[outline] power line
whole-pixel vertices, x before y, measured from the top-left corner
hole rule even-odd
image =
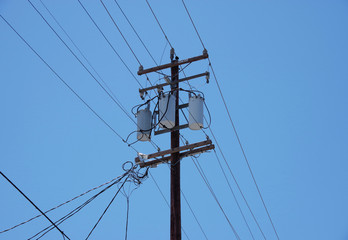
[[[198,161],[197,160],[197,164],[192,156],[191,158],[198,171],[208,188],[223,214],[228,223],[234,234],[237,239],[240,240],[240,238],[237,232],[230,221],[224,210],[221,205],[208,180],[203,170]]]
[[[264,238],[265,239],[266,239],[264,234],[256,218],[247,201],[230,167],[220,147],[219,143],[216,138],[212,130],[210,125],[208,125],[208,128],[213,137],[214,141],[215,141],[222,156],[232,176],[234,181],[237,186],[239,191],[243,198],[243,199],[247,206],[252,216],[260,231]],[[218,162],[225,177],[232,194],[237,205],[249,231],[253,238],[253,235],[244,215],[242,209],[241,209],[237,199],[231,187],[223,169],[221,165],[220,160],[215,151],[216,150],[214,150],[216,158]],[[207,133],[204,130],[204,128],[201,128],[202,132],[208,137]],[[188,80],[187,82],[188,84],[192,91],[192,87]],[[182,112],[183,114],[187,122],[188,122],[188,120],[183,111]],[[207,119],[204,116],[204,120],[208,123]]]
[[[83,63],[78,57],[66,43],[59,35],[40,12],[32,3],[30,0],[28,0],[31,5],[41,17],[49,27],[55,34],[70,52],[78,61],[83,67],[98,84],[104,91],[113,101],[126,115],[137,127],[137,123],[134,120],[125,109],[122,104],[117,98],[115,99],[105,88],[91,72]],[[104,84],[106,84],[103,80]],[[132,144],[128,144],[129,146]],[[152,139],[151,142],[152,144]]]
[[[199,37],[199,39],[204,49],[205,49],[205,47],[201,37],[196,27],[190,14],[188,10],[184,1],[185,0],[182,0],[182,2],[187,13],[194,28],[198,37]]]
[[[126,68],[128,71],[139,85],[139,86],[143,88],[142,84],[139,81],[135,76],[128,66],[116,50],[106,36],[95,21],[92,17],[88,11],[84,6],[80,0],[78,0],[78,1],[80,5],[88,16],[100,33],[107,42],[110,47],[111,47],[113,51],[117,56]]]
[[[127,180],[129,176],[127,176],[127,177],[119,188],[116,193],[111,200],[103,212],[101,216],[100,216],[98,220],[93,227],[86,238],[84,239],[86,240],[88,239],[95,229],[107,211],[113,202],[116,197],[123,187]]]
[[[172,49],[173,49],[173,47],[168,38],[161,25],[157,17],[148,1],[149,0],[146,0],[146,2],[152,13],[162,32],[165,38]]]
[[[127,143],[118,132],[107,123],[91,106],[84,100],[79,96],[75,90],[71,88],[69,84],[52,68],[38,53],[13,27],[1,14],[0,16],[3,20],[17,35],[34,53],[54,74],[81,102],[91,111],[93,112],[95,116],[101,120],[112,132],[124,142]],[[139,152],[132,146],[128,146],[131,147],[135,152]]]
[[[230,190],[237,205],[240,212],[247,227],[249,232],[251,234],[252,240],[253,238],[255,240],[254,236],[247,221],[243,212],[240,205],[232,188],[229,182],[225,172],[218,157],[216,152],[214,148],[214,152],[218,161],[220,168],[223,173],[225,179],[228,185]]]
[[[83,67],[85,69],[104,91],[113,101],[131,120],[135,123],[135,122],[125,110],[121,104],[111,95],[99,81],[91,72],[85,65],[72,50],[48,22],[44,16],[41,13],[33,4],[30,0],[28,0],[28,1],[34,9],[40,16],[45,22],[49,27],[55,34],[65,46],[69,51]]]
[[[232,177],[243,199],[256,224],[262,235],[265,240],[266,238],[261,227],[258,222],[247,200],[246,199],[244,194],[241,189],[235,176],[232,171],[222,150],[219,143],[216,138],[211,128],[209,128],[210,132],[211,133],[216,144],[225,162]],[[218,161],[219,162],[220,162],[218,157],[216,153],[216,157]]]
[[[68,219],[76,214],[91,202],[104,192],[109,189],[113,186],[121,181],[127,174],[127,172],[118,177],[118,179],[108,186],[107,186],[99,192],[90,198],[82,204],[74,209],[64,216],[56,221],[55,224],[59,225]],[[44,233],[35,240],[37,240],[41,238],[53,229],[52,225],[50,225],[34,235],[31,237],[27,239],[30,240],[42,233]]]
[[[62,26],[56,18],[44,3],[42,0],[39,0],[44,7],[59,27],[68,38],[73,45],[78,51],[89,66],[98,77],[103,83],[107,89],[110,93],[120,105],[120,106],[124,112],[126,111],[125,108],[120,101],[116,96],[108,85],[101,76],[96,70],[90,62],[85,55],[81,50],[70,36]]]
[[[272,220],[267,207],[263,198],[261,192],[257,183],[254,175],[249,162],[246,156],[245,152],[234,124],[227,106],[225,99],[223,95],[214,70],[211,61],[208,57],[209,65],[212,70],[213,75],[222,99],[230,121],[240,147],[252,178],[255,185],[257,189],[259,196],[266,211],[268,217],[275,233],[278,240],[279,240],[279,236],[275,227]],[[205,48],[204,44],[196,27],[188,10],[184,1],[185,0],[181,0],[189,17],[193,26],[194,26],[196,33],[200,40],[203,47],[204,48]]]
[[[241,149],[243,155],[248,167],[250,173],[252,177],[254,183],[258,192],[258,194],[261,200],[268,217],[275,233],[278,240],[279,240],[279,236],[276,229],[274,225],[271,217],[267,207],[263,198],[261,192],[257,183],[254,175],[249,162],[246,155],[242,144],[236,129],[234,123],[232,119],[226,103],[225,99],[223,95],[217,79],[211,63],[209,59],[209,63],[212,70],[215,81],[217,85],[226,110],[234,132],[236,136],[238,143]]]
[[[135,29],[133,25],[128,18],[119,4],[117,0],[114,0],[114,1],[117,5],[120,10],[127,21],[138,38],[146,50],[147,52],[150,56],[156,65],[158,65],[156,61],[148,49],[143,41],[140,37],[138,33]]]
[[[63,206],[85,195],[100,188],[113,182],[120,177],[120,176],[109,181],[91,189],[69,200],[54,207],[44,212],[46,214]],[[33,217],[12,227],[4,230],[0,232],[0,234],[12,230],[33,220],[42,216],[42,214],[41,214]]]
[[[185,201],[194,217],[200,228],[202,232],[205,237],[205,239],[209,240],[208,239],[208,238],[204,230],[203,229],[203,228],[198,220],[198,219],[190,204],[187,199],[183,191],[181,190],[183,189],[180,190],[182,195],[183,196]]]
[[[163,191],[162,191],[157,182],[151,173],[150,171],[149,174],[156,186],[162,197],[166,203],[169,209],[170,207],[170,205],[168,201],[164,195]],[[186,239],[190,239],[187,234],[183,227],[181,227],[181,228],[184,233],[184,235],[188,238]]]
[[[23,196],[39,211],[54,227],[55,228],[65,237],[70,240],[70,238],[59,228],[58,227],[44,212],[27,197],[12,181],[0,171],[0,173],[15,189]],[[2,17],[1,14],[0,16]]]
[[[232,225],[229,220],[223,209],[220,204],[211,188],[207,185],[208,187],[215,199],[223,213],[228,222],[234,233],[237,238],[238,240],[239,238],[239,237],[237,233]],[[149,4],[148,0],[146,0],[146,2],[151,11],[159,26],[161,30],[167,41],[171,47],[172,49],[173,47],[170,42],[161,25],[150,4]],[[205,180],[203,176],[202,176],[204,180]]]
[[[102,0],[99,1],[102,3],[102,4],[104,8],[108,14],[115,26],[119,32],[126,43],[128,47],[131,51],[134,56],[139,64],[140,66],[141,64],[138,58],[131,47],[128,42],[124,36],[122,32],[118,26],[114,19],[111,15],[106,6]]]

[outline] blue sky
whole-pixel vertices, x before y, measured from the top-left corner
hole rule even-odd
[[[187,1],[188,7],[209,53],[228,106],[257,181],[281,239],[348,240],[348,193],[348,173],[347,81],[348,71],[348,1]],[[43,210],[53,207],[89,189],[122,174],[122,162],[134,160],[136,153],[114,135],[86,106],[80,102],[1,19],[0,24],[0,72],[1,82],[0,105],[2,112],[0,142],[0,169],[11,179]],[[136,127],[102,90],[48,27],[27,1],[15,1],[2,0],[0,4],[0,12],[76,92],[124,138]],[[47,6],[129,112],[133,106],[141,103],[138,93],[139,86],[108,45],[76,1],[43,1]],[[191,84],[204,93],[212,116],[212,129],[267,239],[276,239],[247,167],[220,97],[215,81],[205,84],[204,79],[194,79]],[[169,209],[150,177],[131,195],[128,239],[169,239]],[[235,239],[234,235],[191,160],[187,158],[182,161],[182,189],[209,239]],[[181,1],[159,1],[151,0],[151,4],[178,56],[183,59],[201,54],[203,50],[186,13]],[[169,48],[145,1],[130,1],[118,0],[120,4],[155,59],[159,62],[164,51],[162,63],[169,62]],[[214,153],[204,153],[198,159],[218,198],[241,239],[251,238],[226,183]],[[37,211],[2,178],[0,182],[0,231],[36,215]],[[85,238],[115,192],[117,188],[109,190],[60,226],[71,239]],[[82,1],[120,55],[135,75],[139,65],[112,23],[99,1]],[[126,202],[123,196],[119,195],[91,237],[95,239],[123,239],[125,230]],[[155,65],[112,0],[104,1],[145,69]],[[6,233],[0,234],[0,239],[26,239],[47,226],[47,219],[41,218]],[[203,235],[184,200],[182,206],[182,225],[190,239],[204,239]],[[168,200],[169,198],[169,169],[164,164],[150,170]],[[229,174],[228,176],[256,239],[263,239]],[[57,219],[88,198],[84,197],[49,214],[52,219]],[[32,0],[34,4],[76,53],[76,50],[59,29],[38,0]],[[202,61],[191,65],[185,70],[188,76],[208,70],[208,61]],[[204,140],[206,136],[200,131],[187,130],[181,132],[191,142]],[[169,148],[169,135],[152,138],[163,150]],[[150,143],[138,143],[134,146],[141,152],[150,153],[154,151]],[[45,239],[61,239],[58,231],[51,231]],[[150,78],[153,83],[159,79],[158,75],[152,74]],[[146,78],[136,76],[145,87]],[[187,95],[182,93],[182,99],[187,102]]]

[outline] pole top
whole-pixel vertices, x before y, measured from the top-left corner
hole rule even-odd
[[[173,60],[174,58],[175,51],[174,48],[171,48],[170,53],[170,59]]]

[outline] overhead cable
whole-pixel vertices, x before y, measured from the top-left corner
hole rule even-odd
[[[5,18],[1,15],[0,16],[4,21],[17,35],[34,53],[54,74],[81,102],[91,111],[92,111],[94,115],[102,121],[112,132],[124,142],[126,143],[126,142],[121,135],[104,120],[88,103],[78,95],[76,91],[70,87],[70,85],[53,69],[41,56],[25,39],[21,36]],[[134,147],[130,146],[135,152],[138,152]]]
[[[149,174],[151,178],[155,184],[162,197],[166,203],[168,207],[169,209],[170,207],[170,205],[168,201],[164,195],[163,191],[162,191],[157,182],[151,173],[150,171]],[[187,234],[183,227],[181,225],[181,228],[183,232],[187,239],[190,239]]]
[[[83,67],[89,74],[98,84],[104,91],[113,101],[134,123],[136,122],[133,119],[119,102],[111,95],[99,81],[85,65],[72,50],[60,36],[48,22],[44,16],[41,13],[33,4],[31,1],[32,0],[28,0],[28,1],[34,9],[40,16],[49,27],[55,34],[69,51]]]
[[[156,65],[157,65],[157,62],[156,61],[148,49],[143,41],[140,37],[138,33],[135,29],[133,25],[128,18],[119,4],[117,0],[114,0],[114,1],[117,5],[120,10],[127,21],[138,38],[146,50],[147,52],[150,56]]]
[[[141,64],[138,58],[131,47],[120,29],[112,16],[106,6],[102,0],[99,1],[102,3],[102,4],[104,8],[108,14],[110,18],[119,32],[126,43],[128,47],[133,54],[140,66]]]
[[[63,32],[67,37],[80,54],[86,62],[88,65],[103,83],[107,89],[110,93],[120,105],[121,108],[122,106],[122,111],[126,112],[126,110],[125,108],[120,101],[116,96],[108,85],[101,76],[96,70],[91,63],[87,58],[80,48],[79,48],[75,42],[66,31],[59,22],[53,14],[48,8],[45,3],[41,0],[39,0],[44,7],[52,18]]]
[[[168,38],[161,25],[158,19],[151,6],[149,2],[147,1],[149,0],[146,0],[146,2],[152,13],[162,32],[165,38],[172,49],[173,49],[173,47]]]
[[[131,74],[133,78],[139,85],[139,86],[143,88],[142,84],[139,81],[135,76],[128,66],[116,50],[108,39],[98,25],[92,17],[88,11],[85,7],[80,0],[78,0],[78,1],[80,5],[88,16],[100,33],[107,42],[110,47],[111,47],[113,51],[118,57],[123,64],[127,69],[130,74]]]
[[[65,237],[70,240],[70,238],[59,228],[58,227],[42,210],[28,197],[10,180],[7,176],[0,171],[0,173],[15,189],[24,197],[42,214],[54,227],[55,228]],[[0,16],[2,17],[1,14]]]
[[[211,61],[209,57],[208,59],[210,68],[211,68],[213,75],[222,99],[230,121],[240,147],[243,155],[246,162],[254,183],[257,189],[258,193],[266,212],[274,231],[278,240],[279,240],[279,236],[276,229],[269,212],[261,193],[261,192],[257,183],[254,175],[249,162],[247,158],[243,147],[236,129],[227,106],[225,99],[223,95],[218,81],[214,70]],[[204,44],[196,27],[188,10],[184,1],[185,0],[181,0],[189,17],[193,26],[194,26],[196,33],[200,40],[203,47],[204,48],[205,48]]]
[[[120,177],[120,176],[109,181],[91,189],[75,197],[48,210],[44,212],[46,214],[63,206],[85,195],[100,188],[113,182]],[[20,226],[30,222],[35,219],[40,217],[44,215],[40,214],[29,219],[14,226],[10,228],[0,231],[0,234],[14,229]]]

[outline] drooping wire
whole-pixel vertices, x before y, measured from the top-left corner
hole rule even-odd
[[[91,106],[84,100],[79,96],[75,90],[71,88],[69,84],[52,68],[41,56],[25,39],[21,36],[5,18],[1,15],[0,16],[3,20],[17,35],[34,53],[54,74],[80,101],[91,111],[92,111],[94,115],[102,121],[110,130],[124,142],[126,142],[125,141],[120,134],[107,123]],[[137,152],[133,147],[131,147],[133,150]]]
[[[42,215],[51,223],[54,227],[55,228],[65,237],[70,240],[70,238],[59,228],[58,227],[42,210],[28,197],[10,180],[7,176],[0,171],[0,173],[13,187],[35,207],[41,214]]]
[[[230,121],[234,132],[236,136],[239,145],[241,149],[243,155],[248,167],[250,173],[257,190],[259,196],[261,200],[263,205],[271,224],[277,238],[279,240],[279,236],[271,217],[269,212],[262,195],[252,170],[249,162],[246,155],[240,139],[236,129],[230,113],[227,106],[225,99],[223,95],[218,81],[214,70],[211,61],[209,57],[208,59],[210,68],[211,68],[215,81],[218,87],[219,92],[222,99]],[[185,0],[182,0],[182,2],[194,28],[199,39],[204,49],[205,49],[205,47],[201,37],[196,27],[188,10],[184,1]]]
[[[122,184],[120,188],[118,189],[116,193],[111,200],[99,218],[89,233],[85,239],[86,240],[88,239],[98,225],[101,220],[113,202],[118,194],[121,190],[129,177],[128,175],[125,180]]]
[[[134,184],[139,185],[141,184],[142,180],[146,178],[147,176],[148,169],[147,168],[144,174],[139,173],[141,169],[135,170],[137,169],[137,165],[133,165],[130,161],[123,163],[122,167],[125,172],[125,173],[118,177],[115,181],[95,195],[73,210],[66,215],[55,222],[58,225],[62,223],[77,213],[81,210],[92,201],[96,198],[102,193],[116,184],[120,183],[120,182],[123,178],[127,176],[127,178],[134,182]],[[43,236],[53,229],[50,225],[27,240],[30,240],[42,233],[44,233],[42,235],[37,238],[38,239],[42,238]],[[130,167],[128,169],[124,166],[130,163]]]
[[[114,181],[114,182],[107,186],[99,192],[90,198],[82,204],[74,209],[64,216],[56,221],[55,224],[59,225],[68,219],[76,214],[91,202],[104,192],[109,189],[113,186],[120,182],[127,174],[127,172],[118,177],[118,179]],[[27,239],[30,240],[39,235],[40,233],[41,235],[36,239],[40,239],[41,238],[53,229],[52,225],[45,228],[33,236]]]
[[[148,1],[149,0],[146,0],[146,2],[151,11],[153,15],[156,20],[156,21],[160,28],[165,38],[172,49],[173,49],[173,47],[168,38],[161,25],[157,17]]]
[[[120,176],[109,181],[91,189],[69,200],[54,207],[44,212],[46,214],[63,206],[85,195],[100,188],[113,182],[120,177]],[[2,231],[0,231],[0,234],[14,229],[20,226],[30,222],[35,219],[40,217],[44,215],[40,214],[33,217],[12,227],[4,230]]]

